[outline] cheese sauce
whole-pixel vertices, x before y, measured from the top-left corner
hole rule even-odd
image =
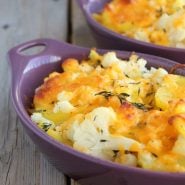
[[[147,69],[145,66],[147,61],[134,54],[127,60],[119,59],[113,51],[100,56],[95,50],[91,50],[89,58],[80,62],[72,58],[66,59],[62,64],[63,73],[54,72],[44,79],[44,83],[36,89],[33,103],[35,108],[32,111],[31,119],[42,129],[49,135],[60,142],[64,143],[82,152],[104,159],[119,163],[123,165],[135,166],[147,169],[163,171],[181,172],[185,172],[185,81],[185,77],[177,75],[169,74],[165,69],[159,68],[153,68]]]

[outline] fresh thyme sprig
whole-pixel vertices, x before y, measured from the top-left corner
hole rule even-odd
[[[126,101],[126,97],[129,97],[130,95],[126,93],[121,93],[119,94],[113,93],[109,91],[101,91],[101,92],[94,94],[97,95],[101,95],[105,97],[107,99],[112,96],[117,96],[119,99],[121,104]]]
[[[131,102],[127,101],[126,98],[130,96],[129,94],[125,93],[124,92],[119,94],[113,93],[109,91],[101,91],[101,92],[94,94],[96,95],[100,95],[104,96],[108,101],[108,98],[113,96],[117,96],[120,101],[121,105],[122,104],[125,102],[126,102],[130,103],[137,108],[143,110],[143,111],[147,111],[148,109],[145,105],[141,103]]]
[[[141,103],[132,102],[130,103],[139,109],[146,111],[149,109],[145,106],[145,105]]]
[[[94,94],[97,95],[101,95],[105,97],[107,99],[112,96],[114,96],[116,95],[111,92],[107,91],[101,91],[101,92]]]

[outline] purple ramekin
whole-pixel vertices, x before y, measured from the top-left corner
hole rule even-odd
[[[83,12],[88,24],[97,43],[98,47],[108,49],[116,49],[128,51],[135,51],[143,53],[146,53],[170,59],[176,61],[180,63],[185,63],[185,49],[168,47],[156,45],[154,44],[145,42],[130,38],[127,37],[112,31],[107,28],[106,28],[100,24],[92,18],[92,14],[100,12],[104,6],[107,2],[110,2],[110,0],[77,0],[78,3],[81,8],[82,12]],[[125,11],[127,10],[122,10]]]
[[[185,173],[155,172],[134,167],[122,166],[118,164],[96,158],[79,152],[63,144],[56,141],[50,137],[40,129],[31,120],[27,110],[31,105],[35,89],[43,83],[43,79],[50,73],[54,71],[60,71],[61,62],[68,57],[73,57],[80,60],[86,58],[87,58],[90,49],[74,46],[66,43],[48,39],[40,39],[28,42],[15,47],[8,52],[9,60],[12,72],[12,88],[11,88],[13,104],[18,115],[21,120],[25,130],[35,144],[48,158],[53,165],[64,173],[78,181],[82,185],[161,185],[185,185]],[[139,56],[145,58],[148,62],[148,66],[163,67],[168,70],[177,63],[170,60],[154,56],[138,53]],[[45,46],[44,50],[38,54],[29,56],[22,55],[21,52],[29,48],[33,48],[40,45]],[[130,56],[131,52],[116,51],[117,55],[122,58],[126,59]],[[179,69],[177,73],[185,75],[185,70]],[[108,50],[96,50],[100,53],[104,53]]]

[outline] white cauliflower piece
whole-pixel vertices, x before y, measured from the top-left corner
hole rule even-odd
[[[77,145],[85,147],[89,149],[96,145],[96,143],[97,143],[99,139],[99,135],[97,130],[92,123],[91,120],[86,119],[81,123],[80,123],[76,129],[73,129],[74,131],[73,137],[72,138],[75,144],[79,144]]]
[[[57,95],[57,99],[60,101],[69,101],[72,97],[72,92],[63,91]]]
[[[80,66],[80,70],[83,72],[88,73],[92,71],[93,71],[94,67],[93,67],[90,65],[86,63],[82,63]]]
[[[117,57],[115,52],[109,52],[105,54],[102,59],[102,63],[103,67],[105,67],[106,68],[111,66],[112,64],[120,61]]]
[[[36,123],[40,123],[53,124],[53,122],[43,117],[41,113],[36,113],[38,112],[34,113],[31,115],[31,120]]]
[[[154,82],[160,84],[163,80],[164,78],[168,73],[165,69],[161,68],[158,69],[153,73],[151,77],[153,80],[154,81],[156,81]]]
[[[116,119],[116,115],[113,109],[112,108],[101,107],[94,109],[87,117],[87,119],[91,120],[92,122],[93,120],[93,124],[97,130],[99,130],[102,134],[103,135],[108,135],[109,133],[109,129],[108,131],[109,126],[113,120],[114,121]]]
[[[149,42],[148,34],[144,31],[143,30],[139,30],[135,32],[134,37],[135,39],[147,42]]]
[[[59,102],[55,103],[53,110],[54,113],[57,113],[61,111],[61,112],[65,113],[69,113],[73,111],[75,107],[68,101],[71,100],[71,99],[73,95],[73,93],[71,92],[63,91],[57,95],[57,99],[58,101]]]
[[[144,168],[149,169],[152,167],[156,160],[156,157],[149,152],[145,151],[141,151],[143,152],[139,152],[138,157],[138,161],[140,165]]]
[[[72,112],[75,108],[69,101],[60,101],[56,103],[55,104],[55,105],[53,109],[54,114],[55,113],[60,112],[60,111],[64,113],[68,113]]]
[[[185,39],[185,28],[179,27],[181,28],[175,29],[171,29],[169,33],[169,38],[172,43],[179,43],[184,41]]]
[[[130,150],[133,145],[135,146],[138,145],[141,149],[142,145],[140,143],[132,139],[120,136],[112,136],[109,131],[109,127],[111,124],[116,118],[116,116],[112,108],[100,107],[95,109],[84,117],[86,118],[81,122],[76,121],[73,123],[68,131],[68,137],[73,143],[73,147],[77,149],[77,150],[81,150],[83,147],[83,151],[94,156],[101,157],[99,158],[112,160],[114,155],[113,149],[114,150],[119,150],[120,147],[122,147],[126,150]]]
[[[125,62],[124,67],[120,65],[124,65],[120,63],[122,62],[119,63],[120,68],[122,69],[123,73],[127,75],[131,78],[136,78],[144,76],[142,75],[148,72],[150,71],[145,67],[145,66],[147,62],[145,59],[140,59],[136,60],[138,59],[134,56],[136,55],[132,55],[129,61],[130,62]]]
[[[171,23],[171,18],[168,14],[164,13],[159,19],[156,23],[156,27],[160,29],[166,29],[168,26],[169,28],[169,26]]]
[[[137,159],[135,155],[131,154],[125,154],[125,156],[124,165],[131,166],[137,166]]]

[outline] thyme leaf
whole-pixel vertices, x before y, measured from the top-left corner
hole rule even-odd
[[[101,139],[100,142],[107,142],[107,140],[103,139]]]
[[[94,94],[97,95],[101,95],[105,97],[107,99],[112,96],[117,96],[119,99],[121,104],[125,102],[126,101],[126,97],[129,97],[130,95],[126,93],[124,93],[124,92],[119,94],[115,94],[111,92],[107,91],[101,91],[101,92]]]
[[[113,96],[117,96],[120,101],[121,105],[122,104],[125,102],[131,103],[132,105],[139,109],[146,111],[149,109],[143,104],[142,103],[130,102],[126,100],[126,97],[129,97],[130,95],[126,93],[123,93],[125,92],[119,94],[115,94],[109,91],[101,91],[101,92],[94,94],[97,95],[101,95],[103,96],[108,100],[109,97]],[[140,88],[138,92],[139,94],[140,92]]]
[[[154,92],[150,92],[146,94],[146,97],[150,96],[154,94]]]
[[[46,132],[47,132],[49,128],[50,128],[52,124],[47,122],[43,122],[45,123],[42,123],[42,129]]]
[[[141,83],[140,81],[138,82],[131,82],[127,84],[137,85]]]
[[[95,116],[94,117],[93,121],[95,121],[97,117],[97,115]]]
[[[119,152],[119,150],[112,150],[114,154],[113,157],[114,158],[116,158]]]
[[[130,95],[126,93],[121,93],[116,96],[119,98],[121,104],[122,104],[126,101],[126,97],[129,97]]]
[[[42,113],[47,111],[44,109],[35,110],[34,108],[30,108],[29,110],[28,108],[28,112],[31,114],[36,113],[34,112],[38,113]]]
[[[141,89],[139,87],[138,92],[138,96],[139,96]]]
[[[97,95],[101,95],[105,97],[107,99],[112,96],[113,96],[115,95],[111,92],[107,91],[101,91],[101,92],[94,94]]]
[[[39,113],[46,112],[46,110],[44,109],[40,109],[42,110],[36,110],[35,112]]]
[[[146,106],[144,104],[140,103],[132,102],[131,104],[135,106],[136,108],[146,111],[148,110]]]

